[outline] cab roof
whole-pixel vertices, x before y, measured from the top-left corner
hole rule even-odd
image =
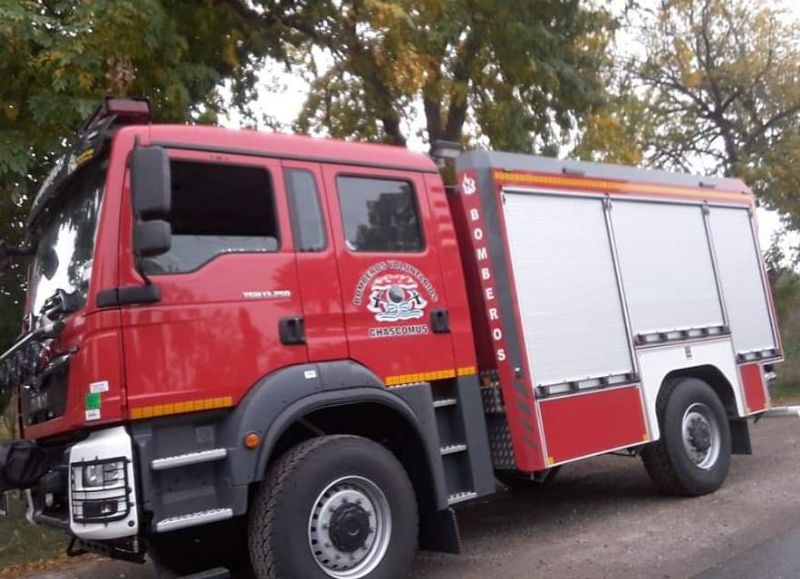
[[[143,144],[159,145],[171,148],[211,151],[225,153],[362,166],[430,173],[439,173],[435,163],[426,155],[410,151],[404,147],[369,143],[360,143],[299,135],[292,135],[204,126],[170,125],[141,125],[122,128],[119,133],[132,131],[141,138]]]

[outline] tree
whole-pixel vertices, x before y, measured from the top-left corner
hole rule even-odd
[[[634,60],[633,67],[644,88],[641,94],[656,129],[644,148],[648,150],[650,164],[673,169],[696,169],[698,162],[708,170],[745,179],[768,206],[789,214],[789,224],[796,229],[800,225],[800,175],[796,169],[800,156],[800,25],[786,13],[763,0],[662,0],[655,12],[644,20],[641,36],[645,57]]]
[[[614,24],[605,11],[592,9],[577,0],[262,0],[214,0],[269,35],[283,39],[283,60],[289,67],[310,73],[312,79],[310,95],[295,128],[300,131],[321,130],[335,137],[382,141],[399,145],[407,143],[409,119],[418,111],[424,115],[428,143],[438,140],[461,141],[471,120],[478,126],[478,134],[496,148],[525,151],[558,147],[565,132],[575,128],[582,116],[600,101],[603,91],[598,72],[605,62],[605,51]]]
[[[149,96],[158,119],[171,121],[212,122],[223,103],[217,90],[223,78],[231,78],[234,104],[243,106],[253,94],[254,69],[260,57],[270,51],[270,43],[241,24],[238,18],[208,2],[181,0],[0,0],[0,185],[0,237],[13,242],[20,241],[26,207],[43,176],[64,149],[67,139],[107,94]],[[0,344],[10,343],[18,330],[23,268],[15,267],[0,276]]]

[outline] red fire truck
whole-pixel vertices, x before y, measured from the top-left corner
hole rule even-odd
[[[65,530],[72,538],[70,553],[92,551],[141,562],[146,553],[163,566],[184,574],[210,570],[206,577],[251,566],[257,577],[384,578],[406,576],[416,547],[458,552],[459,540],[453,505],[496,492],[496,478],[510,485],[541,483],[565,463],[608,452],[639,454],[658,490],[683,496],[711,493],[725,481],[732,453],[751,453],[748,420],[769,408],[768,383],[782,350],[755,230],[753,195],[741,181],[495,152],[468,152],[455,159],[456,186],[446,186],[433,160],[401,148],[207,127],[150,125],[147,101],[110,99],[85,127],[33,202],[23,245],[0,247],[5,261],[30,255],[25,331],[2,358],[2,383],[17,390],[22,439],[0,449],[0,483],[4,489],[26,489],[32,522]]]

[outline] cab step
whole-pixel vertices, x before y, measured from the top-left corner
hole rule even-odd
[[[467,444],[452,444],[450,445],[444,446],[440,448],[440,455],[444,456],[457,453],[467,451]]]
[[[151,469],[157,471],[214,461],[221,460],[227,457],[227,449],[223,448],[212,449],[155,459],[151,461]]]
[[[156,523],[155,528],[158,533],[173,531],[194,526],[227,520],[233,518],[233,508],[218,508],[164,519]]]
[[[452,505],[476,498],[478,496],[477,492],[473,491],[461,491],[448,496],[448,504],[452,506]]]
[[[438,399],[433,401],[434,408],[441,408],[445,407],[454,406],[458,403],[456,398],[444,398]]]

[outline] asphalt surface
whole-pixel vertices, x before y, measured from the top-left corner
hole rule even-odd
[[[751,427],[755,455],[734,457],[727,483],[713,495],[690,499],[658,496],[638,459],[612,456],[600,457],[565,466],[551,485],[518,492],[501,492],[495,499],[459,508],[464,553],[459,556],[425,552],[418,554],[412,577],[425,579],[548,577],[575,578],[677,577],[775,579],[800,577],[800,419],[766,419]],[[118,579],[124,577],[154,578],[151,568],[103,562],[94,563],[36,577],[40,579]]]

